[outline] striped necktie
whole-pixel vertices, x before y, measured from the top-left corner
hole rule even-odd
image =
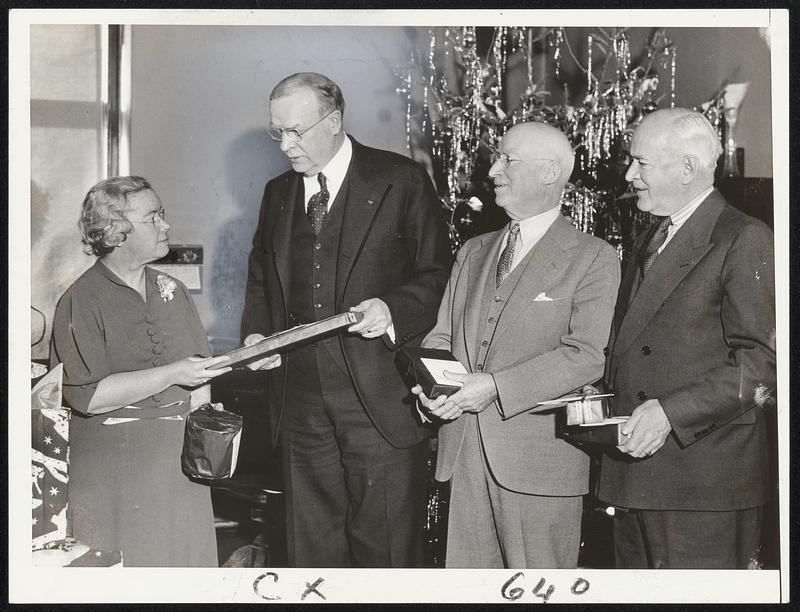
[[[643,277],[652,265],[657,257],[659,248],[663,245],[667,237],[669,228],[671,224],[671,216],[661,217],[661,218],[644,252],[641,262],[641,272]]]
[[[498,261],[496,273],[496,287],[499,287],[511,271],[514,256],[514,252],[516,245],[520,228],[519,223],[513,223],[509,231],[506,245],[502,252]]]

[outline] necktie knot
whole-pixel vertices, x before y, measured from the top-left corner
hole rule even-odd
[[[330,195],[326,183],[326,178],[322,172],[316,176],[320,186],[320,191],[312,195],[308,202],[307,215],[310,223],[314,229],[315,234],[318,235],[324,223],[328,209],[328,203]]]

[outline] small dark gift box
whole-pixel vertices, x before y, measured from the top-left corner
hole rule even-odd
[[[190,413],[186,419],[184,442],[181,458],[181,463],[184,473],[191,477],[206,480],[216,480],[230,478],[235,471],[239,449],[243,419],[240,415],[224,410],[216,410],[209,404],[205,404]]]
[[[433,371],[424,363],[423,359],[437,360],[452,363],[452,365],[445,364],[443,369],[452,372],[467,373],[463,365],[447,350],[416,347],[403,347],[396,352],[395,363],[404,379],[409,386],[417,384],[421,385],[423,392],[428,398],[433,399],[441,395],[449,396],[460,390],[461,384],[436,376],[437,370]]]
[[[570,442],[578,443],[599,444],[617,446],[625,443],[626,437],[622,435],[621,430],[622,425],[627,421],[628,417],[611,417],[606,418],[599,422],[586,424],[563,427],[561,431],[561,437]]]

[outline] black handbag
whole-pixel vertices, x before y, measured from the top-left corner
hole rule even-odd
[[[225,410],[216,410],[209,404],[204,404],[189,414],[186,419],[183,449],[181,457],[182,470],[188,477],[205,480],[219,480],[229,478],[234,474],[238,457],[243,421],[242,416]]]

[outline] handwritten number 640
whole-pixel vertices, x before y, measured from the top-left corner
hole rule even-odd
[[[517,580],[524,577],[524,572],[517,572],[502,585],[501,594],[504,599],[513,601],[518,600],[524,595],[524,589],[519,586],[512,586]],[[544,602],[548,601],[555,591],[555,586],[551,584],[545,588],[547,582],[542,576],[532,590],[532,594],[536,597],[541,598]],[[569,589],[573,595],[582,595],[588,591],[590,585],[588,581],[582,578],[578,578]]]

